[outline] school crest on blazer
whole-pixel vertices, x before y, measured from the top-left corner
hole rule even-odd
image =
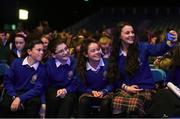
[[[37,79],[37,74],[34,74],[31,79],[30,83],[33,84],[35,84],[35,82]]]
[[[103,74],[103,80],[106,80],[107,71],[104,71]]]
[[[138,58],[139,64],[141,66],[143,64],[140,58]]]
[[[68,72],[67,79],[70,80],[72,79],[73,75],[73,71],[72,70]]]

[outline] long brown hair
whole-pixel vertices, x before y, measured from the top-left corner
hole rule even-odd
[[[88,60],[87,56],[86,58],[85,55],[86,53],[87,55],[88,48],[91,43],[95,43],[99,44],[97,42],[92,39],[85,39],[83,43],[81,45],[80,51],[78,57],[76,70],[78,75],[83,82],[85,83],[86,78],[85,77],[86,67],[86,63]]]
[[[121,77],[118,70],[118,60],[120,49],[122,49],[122,45],[120,37],[119,37],[121,33],[123,27],[127,25],[129,26],[133,26],[128,22],[119,22],[117,25],[117,26],[114,33],[114,37],[112,45],[112,51],[109,61],[107,78],[111,81],[115,81],[113,80],[118,79]],[[133,44],[129,45],[128,50],[126,61],[125,68],[125,73],[126,71],[129,77],[133,76],[135,72],[136,72],[139,67],[139,62],[138,58],[139,54],[138,51],[138,47],[137,40],[135,40],[135,42]]]

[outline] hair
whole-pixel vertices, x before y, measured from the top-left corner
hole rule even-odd
[[[114,33],[114,38],[112,44],[112,51],[111,55],[109,59],[109,63],[107,71],[108,72],[107,77],[110,81],[114,81],[115,79],[119,79],[121,74],[119,74],[118,67],[118,60],[120,49],[122,49],[122,45],[120,37],[121,32],[123,27],[127,25],[129,26],[133,26],[128,22],[119,22],[117,25],[117,26]],[[129,45],[128,50],[125,66],[125,71],[128,75],[129,77],[133,76],[133,75],[137,70],[139,68],[138,51],[138,45],[136,41],[138,40],[135,40],[135,42],[133,44]]]
[[[28,53],[27,52],[29,49],[32,50],[36,44],[43,44],[43,42],[39,39],[31,39],[31,37],[29,37],[26,44],[25,45],[25,49],[24,47],[22,57],[26,58],[24,57],[28,56]]]
[[[16,34],[15,39],[16,37],[20,37],[23,38],[26,42],[26,37],[24,35],[20,34]]]
[[[66,44],[66,41],[61,38],[59,36],[55,38],[50,41],[48,45],[48,49],[51,53],[55,53],[57,46],[63,43]]]
[[[79,46],[81,47],[82,42],[83,44],[84,39],[78,38],[78,36],[74,36],[76,37],[73,37],[70,47],[73,48],[73,52],[71,53],[75,56],[73,57],[77,57],[79,53],[76,49],[78,45]]]
[[[48,36],[46,35],[48,34],[44,34],[40,37],[43,38],[45,38],[49,40]]]
[[[13,46],[11,47],[16,48],[15,43],[15,38],[18,37],[23,38],[23,39],[26,45],[27,40],[27,36],[26,35],[21,33],[18,33],[14,35],[13,35],[12,39],[13,37],[13,43],[12,41],[13,45]]]
[[[107,44],[111,44],[111,39],[107,37],[101,37],[99,40],[99,44],[106,45]]]
[[[164,32],[160,30],[154,32],[153,34],[151,35],[151,39],[150,40],[155,37],[158,39],[155,41],[155,44],[160,43],[161,40],[161,35]],[[151,41],[150,41],[151,42]]]
[[[86,76],[85,78],[86,67],[86,63],[88,60],[87,56],[86,58],[85,55],[86,53],[87,55],[88,48],[91,43],[94,43],[99,44],[97,42],[91,39],[85,39],[83,43],[81,45],[80,54],[78,56],[77,66],[76,69],[77,73],[80,77],[80,78],[85,84]]]

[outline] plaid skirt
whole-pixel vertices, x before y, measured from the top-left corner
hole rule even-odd
[[[120,89],[121,90],[118,90],[115,94],[114,99],[113,97],[112,104],[113,114],[117,114],[122,112],[126,112],[128,114],[131,112],[135,112],[139,115],[138,116],[142,117],[146,114],[145,111],[145,107],[146,103],[150,103],[152,99],[152,94],[156,93],[155,92],[155,90],[146,90],[133,94],[134,93],[129,93],[125,91]]]

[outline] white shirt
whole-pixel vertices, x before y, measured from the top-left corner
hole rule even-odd
[[[69,57],[65,64],[63,64],[57,59],[55,59],[55,63],[58,68],[60,65],[65,65],[66,64],[70,65],[71,63],[70,59]]]
[[[38,67],[39,66],[39,62],[37,62],[30,66],[30,65],[27,60],[27,56],[23,61],[22,65],[27,65],[34,68],[36,71]]]
[[[126,52],[121,49],[120,48],[119,56],[124,55],[122,56],[127,56],[127,52]]]
[[[20,59],[21,55],[21,53],[18,49],[17,51],[17,55]]]
[[[99,63],[96,69],[92,67],[89,63],[88,61],[86,64],[86,70],[98,71],[100,68],[100,67],[105,65],[102,59],[103,58],[101,58]]]

